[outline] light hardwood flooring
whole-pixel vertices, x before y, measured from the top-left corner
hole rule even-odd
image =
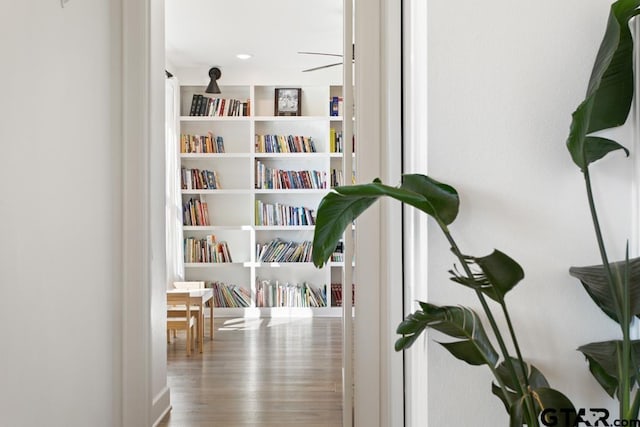
[[[158,426],[182,427],[203,426],[238,427],[340,427],[342,418],[341,373],[341,318],[277,319],[232,319],[216,318],[215,323],[215,336],[212,342],[207,332],[204,343],[204,354],[196,352],[186,357],[184,331],[168,345],[168,384],[170,388],[172,409]]]

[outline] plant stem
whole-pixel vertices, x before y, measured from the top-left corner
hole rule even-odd
[[[507,323],[511,338],[515,348],[517,356],[521,363],[522,372],[526,387],[529,389],[530,385],[528,381],[527,372],[525,371],[525,367],[523,362],[524,360],[521,353],[520,349],[511,320],[506,304],[504,302],[500,305],[502,306],[504,315]]]
[[[589,205],[601,257],[606,274],[607,281],[611,292],[615,302],[615,307],[617,318],[623,334],[621,362],[618,366],[620,383],[620,417],[626,417],[630,407],[630,399],[631,387],[629,378],[630,356],[631,351],[629,326],[630,324],[630,309],[628,305],[628,289],[619,289],[616,285],[609,263],[607,254],[596,210],[590,178],[588,166],[583,169]]]
[[[625,415],[625,419],[631,420],[632,419],[637,419],[640,406],[640,391],[636,390],[633,400],[633,402],[628,413]]]
[[[476,295],[479,299],[503,354],[504,359],[512,377],[513,382],[519,386],[521,394],[526,397],[525,400],[527,408],[527,426],[532,427],[539,426],[535,410],[535,406],[529,391],[529,386],[527,377],[524,366],[524,361],[521,355],[508,315],[507,317],[512,339],[516,348],[518,358],[523,372],[523,376],[526,386],[524,387],[518,379],[515,369],[503,338],[492,313],[482,292],[475,288]],[[462,265],[466,274],[469,279],[473,280],[473,274],[468,265],[463,255],[445,224],[439,222],[440,227],[451,245],[451,249]],[[506,308],[504,307],[506,313]]]

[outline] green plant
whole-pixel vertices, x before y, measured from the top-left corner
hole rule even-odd
[[[624,261],[611,263],[605,247],[594,199],[589,168],[592,163],[617,150],[622,150],[628,155],[629,151],[616,141],[592,134],[624,124],[629,114],[634,92],[633,55],[633,41],[628,22],[640,13],[640,0],[620,0],[612,4],[606,31],[594,64],[585,99],[574,112],[567,147],[575,164],[579,167],[584,176],[590,211],[593,222],[602,264],[598,266],[571,268],[569,273],[579,279],[595,303],[612,319],[620,325],[623,339],[588,344],[578,348],[588,360],[590,371],[607,393],[619,399],[619,418],[627,421],[637,418],[640,405],[640,393],[634,389],[640,378],[640,341],[630,339],[633,316],[640,316],[640,258],[629,259],[628,252]]]
[[[456,268],[450,271],[452,281],[472,289],[476,294],[498,344],[499,354],[495,349],[484,328],[479,316],[470,308],[457,306],[439,306],[425,302],[419,302],[420,309],[411,314],[398,326],[397,332],[403,336],[396,341],[395,350],[400,351],[409,348],[427,328],[433,328],[457,340],[441,344],[455,357],[472,365],[487,365],[496,380],[491,386],[492,393],[501,399],[509,415],[511,426],[539,426],[539,415],[545,408],[574,408],[568,398],[558,391],[551,388],[542,373],[523,359],[505,300],[506,294],[524,278],[524,272],[518,263],[501,251],[496,250],[488,256],[476,257],[464,254],[459,248],[448,227],[457,217],[459,206],[458,193],[454,188],[424,175],[412,174],[403,176],[402,184],[398,187],[387,186],[377,180],[369,184],[340,187],[323,198],[318,209],[313,246],[313,259],[316,266],[320,267],[328,260],[346,228],[381,196],[388,196],[414,207],[432,217],[442,231],[463,271]],[[491,302],[497,304],[506,321],[508,331],[503,333],[496,322]],[[506,335],[515,349],[515,356],[508,353]]]
[[[419,301],[420,309],[408,316],[396,329],[401,336],[394,347],[399,351],[409,348],[427,328],[433,328],[457,340],[449,343],[441,343],[452,355],[472,365],[486,365],[493,374],[492,392],[501,399],[509,415],[511,426],[537,426],[545,408],[563,409],[568,418],[563,425],[575,425],[576,417],[570,400],[557,390],[551,388],[541,372],[523,359],[505,300],[505,295],[523,279],[524,271],[514,260],[498,250],[485,257],[467,256],[459,249],[448,227],[458,215],[459,201],[456,189],[426,176],[414,174],[404,176],[400,187],[387,186],[377,180],[369,184],[341,187],[324,197],[318,209],[313,248],[314,264],[319,267],[328,260],[345,229],[380,197],[387,196],[419,209],[433,218],[443,233],[463,270],[451,269],[451,280],[474,290],[499,347],[499,354],[490,340],[478,315],[470,308],[455,306],[439,306]],[[620,400],[620,418],[626,421],[637,418],[640,401],[640,392],[630,398],[635,386],[640,384],[640,341],[630,340],[630,327],[633,316],[640,317],[640,258],[610,264],[604,245],[593,198],[588,165],[617,150],[628,151],[617,142],[592,134],[598,131],[618,126],[626,122],[633,96],[633,42],[628,26],[629,20],[639,14],[640,0],[620,0],[612,4],[606,32],[595,62],[586,97],[574,114],[567,146],[574,161],[584,174],[589,203],[603,264],[599,266],[572,268],[570,273],[581,280],[586,290],[599,307],[621,326],[623,339],[585,345],[579,349],[588,359],[591,372],[606,391]],[[507,331],[503,334],[496,322],[491,306],[492,301],[498,305],[506,321]],[[507,349],[505,335],[510,339],[516,354],[511,356]]]

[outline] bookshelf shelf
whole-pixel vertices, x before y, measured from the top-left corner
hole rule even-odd
[[[332,268],[344,268],[345,264],[344,262],[339,262],[333,261],[328,263],[328,266]],[[355,263],[352,263],[352,267],[355,267]]]
[[[316,121],[327,120],[331,116],[257,116],[252,119],[257,122],[301,122]]]
[[[279,226],[264,226],[256,225],[254,227],[256,231],[313,231],[315,227],[313,225],[305,226],[285,226],[287,225]]]
[[[311,262],[257,262],[252,265],[257,268],[279,268],[284,267],[305,268],[314,267],[314,264]]]
[[[254,156],[259,159],[321,159],[326,159],[327,153],[273,153],[266,153],[256,152]]]
[[[215,159],[244,158],[248,159],[252,157],[251,153],[181,153],[180,156],[183,159]]]
[[[180,116],[180,121],[183,122],[248,122],[252,120],[252,117],[248,116]]]
[[[255,189],[254,192],[256,194],[291,194],[289,195],[298,194],[312,194],[323,195],[329,192],[329,189]]]
[[[219,195],[242,194],[251,194],[251,190],[235,189],[228,189],[230,190],[223,189],[217,190],[193,189],[191,190],[182,190],[182,194],[187,195]]]
[[[180,92],[180,110],[178,133],[180,148],[177,158],[183,170],[184,187],[181,191],[184,223],[182,230],[185,241],[227,242],[231,262],[204,263],[184,263],[186,280],[217,282],[241,289],[252,297],[249,307],[218,307],[217,316],[272,317],[339,316],[342,312],[333,290],[345,263],[331,263],[319,270],[310,262],[262,262],[256,250],[279,239],[304,248],[313,238],[314,225],[283,225],[313,223],[316,209],[323,196],[330,192],[331,174],[338,168],[343,154],[336,151],[336,136],[341,133],[343,116],[330,116],[330,100],[343,92],[340,86],[302,86],[302,116],[274,116],[274,93],[277,86],[263,85],[221,86],[222,94],[216,96],[244,105],[240,112],[244,116],[205,116],[191,115],[195,100],[213,96],[204,92],[204,86],[182,86]],[[310,304],[311,296],[295,299],[290,304],[325,305],[318,307],[312,306],[264,307],[261,290],[265,285],[290,289],[316,289],[320,304]],[[310,259],[304,255],[289,258],[269,257],[265,259]],[[272,189],[258,187],[317,187]],[[208,183],[213,175],[214,183]]]
[[[183,226],[183,231],[219,231],[226,230],[247,231],[251,231],[252,227],[250,226],[228,226],[215,225],[211,226]]]
[[[184,263],[185,268],[224,268],[238,266],[244,266],[245,263],[239,262],[218,262],[208,263],[203,262],[199,263]]]

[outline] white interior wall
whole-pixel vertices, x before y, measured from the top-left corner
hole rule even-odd
[[[166,128],[165,73],[159,72],[166,63],[164,48],[164,0],[151,0],[150,5],[151,20],[150,29],[150,69],[155,71],[150,72],[150,96],[150,159],[150,230],[151,240],[150,244],[151,280],[150,324],[151,328],[151,412],[150,419],[152,423],[161,418],[170,407],[170,394],[167,382],[166,303],[167,273],[166,238],[166,173],[165,160]]]
[[[576,280],[568,276],[568,266],[600,263],[581,174],[574,165],[565,147],[572,112],[583,98],[594,59],[605,28],[609,3],[581,0],[525,2],[494,0],[489,2],[436,0],[428,2],[428,171],[430,175],[456,187],[461,196],[461,213],[451,229],[463,252],[482,257],[498,247],[523,265],[526,279],[506,297],[525,358],[542,370],[553,386],[568,395],[577,407],[608,407],[614,412],[615,404],[593,380],[577,347],[586,343],[619,337],[618,327],[601,313]],[[505,425],[507,416],[500,402],[490,392],[490,374],[486,368],[472,367],[454,358],[437,344],[429,344],[426,355],[415,349],[415,357],[428,357],[429,383],[423,385],[423,393],[413,396],[412,404],[429,403],[428,425]],[[616,153],[594,167],[598,202],[602,203],[603,224],[610,237],[611,254],[619,259],[629,234],[630,161]],[[447,271],[455,262],[441,233],[430,222],[428,292],[431,303],[469,306],[482,311],[471,291],[449,282]],[[433,332],[428,341],[444,338]]]
[[[248,67],[240,67],[238,68],[226,67],[221,68],[222,75],[218,82],[221,87],[228,85],[245,85],[249,84],[262,85],[342,85],[342,66],[335,66],[327,69],[303,73],[295,70],[274,68],[266,70]],[[182,85],[205,85],[209,84],[208,67],[180,67],[179,64],[175,64],[175,74]]]
[[[120,344],[118,339],[121,229],[120,221],[121,189],[119,170],[121,152],[113,131],[119,124],[120,98],[119,71],[121,67],[118,25],[119,3],[104,0],[70,1],[62,9],[59,1],[37,1],[6,3],[0,18],[0,51],[4,52],[0,75],[3,87],[0,109],[0,216],[0,288],[0,333],[2,340],[0,361],[0,424],[7,426],[118,426],[120,379]]]

